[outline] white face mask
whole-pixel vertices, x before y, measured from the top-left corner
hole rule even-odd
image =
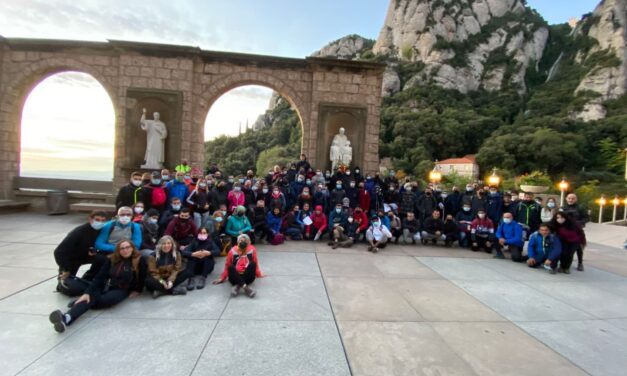
[[[559,224],[563,224],[567,221],[563,218],[558,218],[557,221]]]
[[[480,219],[484,219],[485,218],[485,214],[478,214],[478,216]]]
[[[118,221],[123,225],[128,225],[126,224],[130,223],[131,217],[127,215],[122,215],[124,216],[119,216]]]
[[[134,211],[136,214],[140,214],[143,213],[144,209],[143,207],[136,207],[135,206]]]
[[[132,180],[132,184],[137,187],[139,187],[141,185],[142,181],[140,180]]]

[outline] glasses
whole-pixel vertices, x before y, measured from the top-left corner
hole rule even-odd
[[[120,250],[124,250],[133,249],[133,247],[131,246],[122,246],[121,245]]]

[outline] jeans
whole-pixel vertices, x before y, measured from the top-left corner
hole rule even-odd
[[[402,238],[403,242],[403,243],[407,244],[414,243],[421,240],[421,236],[419,231],[417,231],[413,233],[408,229],[403,229],[401,240]]]
[[[194,224],[195,224],[197,229],[201,228],[203,224],[207,222],[210,216],[210,214],[207,210],[207,212],[203,213],[194,212],[193,215]]]

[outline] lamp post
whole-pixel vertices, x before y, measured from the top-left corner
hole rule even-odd
[[[606,205],[607,201],[604,196],[603,194],[599,200],[599,203],[600,207],[598,223],[600,224],[602,223],[603,207]]]
[[[565,180],[565,177],[563,177],[561,182],[558,185],[559,188],[561,192],[560,201],[560,207],[563,207],[564,203],[565,192],[567,191],[569,187],[569,183]]]
[[[625,199],[623,201],[623,205],[625,206],[624,211],[624,216],[623,220],[626,221],[627,221],[627,197],[625,197]]]
[[[488,182],[489,186],[493,186],[498,187],[500,183],[500,178],[496,173],[497,170],[496,167],[494,167],[492,173],[488,178]]]
[[[439,167],[437,164],[438,161],[436,159],[435,164],[435,165],[433,169],[429,174],[429,179],[433,184],[437,184],[441,181],[442,177],[442,175],[440,171],[439,172]]]
[[[616,222],[617,210],[617,208],[620,204],[621,203],[619,197],[618,199],[618,195],[617,194],[613,200],[612,199],[613,208],[612,223]]]

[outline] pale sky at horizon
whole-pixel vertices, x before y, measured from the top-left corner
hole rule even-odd
[[[332,41],[349,34],[359,34],[368,38],[376,39],[384,20],[389,0],[326,0],[297,2],[285,0],[268,0],[261,2],[246,0],[219,1],[215,0],[110,0],[106,2],[94,0],[0,0],[0,36],[12,37],[91,40],[101,41],[112,39],[190,45],[206,49],[303,58]],[[110,179],[113,153],[113,111],[107,94],[98,83],[73,74],[65,77],[53,77],[39,85],[27,100],[23,117],[22,145],[24,149],[21,171],[38,173],[48,163],[48,171],[61,167],[81,172],[76,177],[95,178],[84,171],[93,170],[101,179]],[[237,134],[240,122],[252,124],[267,106],[272,91],[259,87],[245,87],[230,92],[216,101],[207,118],[206,138],[212,138],[220,133]],[[562,23],[593,10],[600,1],[594,0],[528,0],[528,4],[537,10],[550,23]],[[82,142],[89,147],[75,147]],[[86,132],[83,124],[90,124]]]

